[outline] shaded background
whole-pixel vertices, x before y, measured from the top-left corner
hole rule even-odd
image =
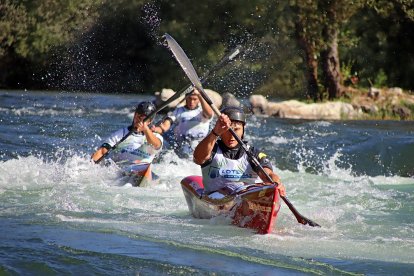
[[[413,90],[414,86],[414,21],[413,2],[403,0],[377,1],[313,1],[311,6],[305,1],[268,1],[260,0],[241,2],[236,0],[218,1],[207,0],[196,3],[187,0],[171,1],[122,0],[118,1],[76,0],[72,1],[34,0],[19,1],[1,0],[0,9],[0,88],[17,89],[40,89],[121,93],[152,93],[165,87],[177,90],[186,82],[185,77],[168,51],[161,44],[161,36],[167,32],[173,36],[185,50],[200,75],[217,62],[226,51],[240,44],[250,50],[247,55],[223,75],[216,77],[208,84],[209,88],[242,96],[257,93],[278,98],[306,97],[306,75],[307,66],[302,49],[299,44],[295,23],[300,19],[310,22],[323,22],[333,2],[338,16],[339,42],[339,53],[344,80],[355,73],[360,77],[359,87],[368,87],[370,82],[376,86],[400,87],[406,90]],[[300,32],[309,36],[316,46],[321,44],[319,34],[313,32],[316,27],[308,25]]]

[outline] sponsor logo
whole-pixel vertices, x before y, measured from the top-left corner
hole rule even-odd
[[[245,179],[250,179],[255,178],[258,176],[253,173],[249,171],[250,172],[245,172],[242,170],[238,169],[222,168],[210,166],[208,173],[209,177],[213,179],[216,178],[231,179],[231,181]]]
[[[248,205],[249,209],[254,210],[252,211],[257,211],[266,212],[270,213],[272,209],[271,207],[262,206],[258,204],[253,203],[248,201]]]
[[[266,190],[262,190],[260,191],[258,196],[261,197],[265,196],[266,192]]]
[[[244,173],[239,170],[233,169],[224,169],[220,170],[220,176],[221,174],[224,178],[231,179],[240,179],[249,178],[253,178],[253,175],[249,173]]]

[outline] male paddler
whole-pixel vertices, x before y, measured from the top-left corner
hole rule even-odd
[[[183,158],[188,158],[192,156],[195,147],[208,133],[211,120],[213,116],[213,112],[209,104],[204,99],[198,91],[194,90],[193,92],[186,95],[185,98],[185,105],[177,108],[171,112],[169,112],[160,125],[152,128],[154,131],[162,135],[172,129],[173,133],[173,141],[169,141],[175,145],[170,144],[178,155]]]
[[[229,130],[231,128],[243,140],[246,122],[245,114],[242,109],[238,107],[226,107],[220,112],[222,113],[211,132],[196,146],[194,153],[194,162],[201,166],[205,193],[215,196],[230,194],[234,194],[245,189],[250,185],[261,183],[270,184],[263,172],[251,162],[248,155]],[[252,147],[248,148],[253,154],[270,177],[274,183],[278,183],[278,188],[279,192],[282,196],[286,195],[285,188],[277,174],[273,172],[272,164],[264,153]],[[220,193],[216,195],[212,193]]]
[[[144,120],[150,113],[156,109],[153,103],[147,101],[143,101],[138,104],[135,110],[133,121],[130,126],[120,129],[110,135],[96,152],[92,155],[92,159],[96,162],[109,151],[108,157],[112,160],[127,173],[136,174],[140,178],[146,176],[145,173],[150,172],[150,166],[155,156],[159,153],[162,148],[163,142],[163,137],[159,134],[152,131],[149,127],[151,120],[145,121]],[[114,148],[113,147],[131,131],[133,132],[123,141]]]

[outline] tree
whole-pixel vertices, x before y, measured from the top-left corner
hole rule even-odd
[[[338,46],[339,40],[338,36],[344,23],[348,21],[356,11],[357,11],[365,4],[365,0],[321,0],[315,1],[301,0],[293,1],[293,7],[296,12],[295,24],[298,43],[305,53],[305,63],[307,67],[308,96],[314,100],[321,100],[322,96],[318,88],[319,79],[318,78],[318,57],[320,57],[320,65],[322,69],[323,79],[323,84],[328,93],[328,98],[333,99],[341,96],[343,89],[342,82],[343,82],[340,70],[340,62]]]
[[[315,101],[322,100],[322,96],[318,87],[318,57],[319,55],[318,50],[320,47],[320,21],[319,19],[317,1],[298,0],[293,7],[295,16],[295,33],[297,41],[304,54],[304,58],[306,66],[306,71],[307,89],[306,94],[307,98],[312,99]]]
[[[344,24],[360,9],[366,4],[364,0],[320,0],[320,7],[323,12],[323,24],[322,37],[324,42],[324,46],[321,52],[322,66],[325,79],[325,86],[328,91],[328,97],[330,100],[341,97],[343,91],[343,81],[340,69],[340,62],[338,46],[338,35]],[[345,36],[343,39],[347,39]]]
[[[78,34],[85,31],[92,25],[96,18],[98,5],[102,1],[94,0],[65,0],[61,1],[49,0],[28,0],[24,1],[10,0],[4,0],[0,5],[0,71],[4,72],[1,77],[0,84],[6,84],[17,87],[19,82],[31,82],[26,78],[30,78],[32,74],[28,70],[31,65],[42,67],[46,66],[51,49],[65,44],[75,39]]]

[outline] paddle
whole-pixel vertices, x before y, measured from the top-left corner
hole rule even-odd
[[[237,46],[237,47],[224,56],[217,64],[207,71],[201,80],[197,80],[201,83],[205,83],[209,77],[215,73],[226,65],[230,62],[235,60],[239,56],[242,51],[242,46]],[[166,101],[164,102],[148,115],[143,121],[145,122],[151,119],[160,111],[166,107],[172,102],[179,98],[183,94],[187,94],[193,91],[194,89],[193,85],[190,84],[172,96]],[[130,131],[124,136],[113,146],[103,155],[94,163],[99,163],[109,154],[111,150],[114,150],[117,146],[128,138],[134,131]]]
[[[179,45],[169,34],[165,34],[164,37],[165,41],[165,45],[169,48],[189,79],[202,96],[211,107],[215,114],[219,117],[221,113],[208,96],[205,92],[194,68],[192,64],[183,50]],[[274,183],[272,179],[264,169],[256,158],[253,154],[248,148],[246,144],[238,137],[234,130],[230,128],[229,130],[233,136],[242,147],[249,157],[254,165],[258,167],[270,182]],[[313,227],[317,226],[320,227],[320,225],[305,217],[300,214],[289,200],[285,196],[281,196],[281,197],[295,216],[298,222],[305,225],[309,225]],[[276,187],[279,183],[275,183]]]

